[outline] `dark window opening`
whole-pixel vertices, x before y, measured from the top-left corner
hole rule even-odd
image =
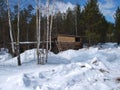
[[[80,42],[80,37],[76,37],[75,40],[76,42]]]

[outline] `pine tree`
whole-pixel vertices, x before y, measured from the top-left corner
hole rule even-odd
[[[76,35],[81,36],[83,35],[83,30],[81,28],[82,24],[81,26],[82,22],[81,9],[79,4],[78,3],[74,9],[74,12],[75,24]]]
[[[36,20],[35,15],[31,16],[32,18],[30,22],[29,21],[28,31],[29,29],[28,36],[28,40],[31,41],[36,41],[36,31],[35,33],[36,29],[36,22],[35,24]],[[32,36],[34,37],[31,37]]]
[[[54,25],[53,23],[55,30],[54,28],[54,32],[57,36],[57,34],[63,34],[64,33],[64,29],[62,28],[63,26],[63,20],[62,13],[60,11],[54,16],[55,18],[54,19],[54,23],[53,21]]]
[[[104,36],[102,35],[106,36],[105,33],[105,27],[103,27],[103,22],[105,25],[106,22],[103,16],[99,10],[98,3],[97,5],[97,0],[89,0],[86,5],[85,8],[82,13],[83,18],[84,22],[84,26],[83,26],[85,30],[86,36],[88,36],[89,41],[93,44],[100,42],[102,42],[104,41],[103,37],[102,39],[100,38]]]
[[[20,41],[29,41],[31,38],[29,34],[31,32],[32,32],[30,28],[30,25],[29,25],[32,19],[32,15],[33,17],[32,12],[33,8],[32,5],[28,5],[28,7],[23,9],[23,10],[20,11]]]
[[[68,9],[66,13],[68,14],[66,14],[65,25],[66,25],[65,28],[66,33],[70,35],[75,35],[76,34],[75,27],[75,20],[73,11],[69,8]]]
[[[9,39],[8,26],[7,13],[7,7],[5,1],[6,0],[0,0],[0,47],[7,47],[8,43],[9,43]],[[6,45],[6,43],[7,43],[7,44]]]
[[[113,42],[114,38],[113,39],[114,33],[114,24],[109,22],[108,25],[107,38],[107,42]]]
[[[120,8],[118,7],[116,11],[115,18],[115,39],[117,43],[118,41],[118,45],[120,42],[120,38],[119,40],[120,36]]]

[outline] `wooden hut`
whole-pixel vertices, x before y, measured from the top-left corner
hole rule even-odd
[[[54,39],[54,43],[52,45],[52,51],[56,53],[58,53],[58,52],[70,49],[77,49],[75,50],[82,48],[83,47],[82,38],[83,37],[71,35],[57,35]]]

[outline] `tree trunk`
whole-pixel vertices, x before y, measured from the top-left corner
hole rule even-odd
[[[18,65],[19,67],[21,65],[20,54],[20,49],[19,36],[19,31],[20,33],[19,28],[19,22],[20,12],[19,7],[20,9],[20,0],[18,0],[18,15],[17,28],[18,32],[17,30],[17,40],[16,45],[17,53]]]
[[[8,14],[9,24],[9,29],[11,42],[12,49],[12,53],[15,54],[15,50],[13,37],[12,28],[10,15],[10,9],[9,2],[10,1],[6,0],[8,10]]]
[[[49,46],[48,48],[49,44],[49,4],[50,0],[47,0],[47,30],[46,43],[46,61],[47,63],[48,55],[48,50]]]
[[[41,41],[40,43],[41,39],[40,40],[41,36],[41,12],[40,1],[38,0],[36,0],[36,5],[37,3],[36,10],[36,25],[37,39],[37,56],[38,64],[41,64],[42,60],[40,53],[41,55],[40,46]]]
[[[55,12],[53,12],[55,4],[55,0],[53,2],[53,6],[52,11],[50,24],[50,30],[49,34],[50,32],[49,40],[50,48],[49,46],[49,51],[51,51],[52,46],[51,45],[52,41],[51,43],[51,35],[53,24],[53,13]]]

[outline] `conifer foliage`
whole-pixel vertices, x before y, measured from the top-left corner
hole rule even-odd
[[[115,18],[115,41],[119,43],[120,43],[120,8],[118,7],[116,11]]]
[[[89,41],[92,43],[104,42],[104,38],[106,37],[103,37],[103,35],[106,36],[105,33],[107,29],[102,25],[107,21],[105,21],[103,16],[99,10],[99,7],[97,3],[97,0],[89,0],[86,5],[84,10],[83,11],[84,24],[84,28],[86,36],[88,36]],[[103,40],[100,39],[103,38]]]

